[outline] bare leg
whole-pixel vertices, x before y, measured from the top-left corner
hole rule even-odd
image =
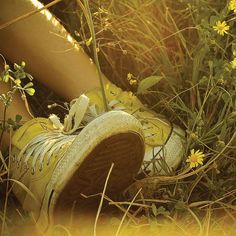
[[[83,50],[72,38],[61,25],[49,12],[45,10],[1,30],[0,31],[0,52],[11,61],[20,63],[22,60],[26,62],[27,70],[38,79],[51,89],[66,99],[70,100],[78,96],[82,93],[100,86],[96,66],[89,57],[85,54]],[[0,0],[0,25],[5,23],[20,16],[42,7],[42,4],[35,0]]]
[[[4,119],[6,120],[10,118],[11,118],[14,120],[16,115],[18,114],[22,116],[22,120],[25,121],[27,121],[31,119],[31,118],[24,105],[24,103],[19,94],[14,94],[13,100],[11,104],[6,110],[5,119],[4,116],[4,106],[2,102],[0,102],[0,119],[1,123]],[[0,150],[3,150],[8,146],[10,138],[9,133],[5,132],[4,132],[0,146]],[[0,94],[6,93],[9,89],[8,84],[4,83],[5,82],[0,82]],[[3,132],[1,131],[0,131],[1,134]]]

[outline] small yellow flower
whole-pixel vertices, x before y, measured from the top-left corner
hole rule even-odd
[[[127,79],[128,81],[131,80],[133,76],[132,73],[129,72],[127,75]]]
[[[228,8],[230,8],[228,9],[234,11],[235,14],[236,12],[236,0],[230,0]]]
[[[222,21],[217,21],[215,26],[213,26],[213,28],[216,32],[217,30],[217,33],[223,36],[229,32],[226,31],[228,31],[230,27],[227,25],[226,21],[220,22]]]
[[[233,60],[232,62],[231,60],[231,65],[233,69],[236,69],[236,56]]]
[[[130,71],[127,75],[127,79],[130,85],[136,85],[137,84],[137,80],[136,79],[132,79],[134,78],[133,74],[130,73]]]
[[[185,161],[190,163],[190,168],[193,168],[198,166],[199,165],[203,165],[203,158],[205,155],[199,150],[196,151],[196,153],[194,149],[192,149],[189,156],[188,155],[188,159]]]
[[[136,85],[137,84],[137,80],[133,79],[130,79],[129,81],[130,85]]]
[[[19,79],[15,79],[14,81],[16,85],[20,85],[21,84],[21,80]]]

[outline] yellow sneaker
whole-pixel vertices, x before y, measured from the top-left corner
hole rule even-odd
[[[13,187],[13,191],[25,210],[29,211],[39,227],[44,231],[51,223],[56,223],[60,218],[60,214],[70,210],[76,201],[78,208],[84,204],[84,199],[81,194],[89,195],[102,192],[107,175],[112,163],[114,164],[108,183],[106,191],[106,195],[111,196],[121,191],[129,185],[139,170],[144,157],[144,147],[142,127],[139,121],[133,116],[121,111],[111,111],[101,115],[89,123],[86,118],[88,110],[89,99],[83,95],[73,102],[68,116],[65,117],[64,126],[54,114],[48,118],[36,118],[29,121],[17,130],[12,139],[11,166],[10,173],[14,183]],[[24,184],[27,189],[21,185]]]
[[[111,83],[107,83],[105,89],[106,96],[108,101],[108,105],[111,110],[121,110],[133,115],[141,122],[145,136],[145,155],[142,170],[149,175],[158,174],[170,174],[178,165],[180,163],[185,150],[185,132],[177,126],[172,124],[155,112],[145,107],[135,95],[131,92],[126,92]],[[90,110],[94,117],[95,117],[104,112],[104,108],[102,96],[100,89],[96,89],[88,92],[86,94],[90,99]]]

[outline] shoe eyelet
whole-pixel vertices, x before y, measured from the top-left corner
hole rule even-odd
[[[31,174],[34,175],[35,173],[35,169],[33,167],[31,170]]]

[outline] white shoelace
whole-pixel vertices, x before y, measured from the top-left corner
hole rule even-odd
[[[144,108],[138,108],[134,111],[132,112],[131,113],[132,109],[130,109],[122,103],[122,101],[116,99],[112,99],[108,104],[109,111],[110,110],[126,111],[129,113],[135,116],[141,123],[144,131],[148,131],[148,130],[152,129],[144,124],[146,120],[154,126],[157,126],[151,121],[155,121],[157,120],[161,123],[166,124],[164,125],[169,125],[169,124],[162,120],[156,117],[150,116],[148,117],[135,115],[137,112],[142,110]],[[91,116],[94,118],[96,118],[99,114],[98,110],[95,104],[89,107],[89,113],[93,115]],[[144,137],[145,135],[145,138],[153,137],[157,135],[160,135],[160,133],[145,132]],[[105,111],[106,110],[102,110],[101,113],[104,113]]]
[[[47,157],[46,163],[48,166],[52,157],[53,156],[57,156],[60,152],[61,151],[63,146],[67,143],[72,143],[77,135],[67,135],[56,132],[48,131],[47,133],[43,133],[37,136],[28,143],[20,152],[17,159],[18,160],[18,164],[23,160],[24,164],[27,169],[29,168],[28,161],[29,163],[30,158],[32,158],[31,163],[31,173],[34,174],[36,167],[37,160],[39,163],[39,171],[41,171],[44,163],[45,157]]]
[[[56,115],[52,114],[49,118],[53,125],[54,129],[52,130],[48,130],[38,135],[29,142],[20,152],[17,159],[18,166],[23,161],[25,168],[29,169],[29,160],[31,167],[31,173],[34,175],[36,168],[37,161],[39,164],[39,170],[40,172],[43,168],[45,160],[48,166],[53,156],[62,155],[63,148],[66,143],[70,145],[78,135],[74,133],[84,127],[88,123],[105,112],[105,110],[99,113],[95,104],[89,106],[89,98],[85,95],[81,95],[80,97],[71,101],[70,105],[70,109],[64,120],[63,125],[60,120]],[[112,110],[126,110],[127,108],[123,106],[121,102],[117,100],[112,100],[109,104],[109,108]]]
[[[97,117],[106,112],[104,110],[99,112],[96,104],[89,106],[89,98],[85,95],[81,95],[80,97],[71,101],[70,106],[69,114],[65,117],[63,125],[60,120],[56,115],[52,114],[49,118],[53,125],[54,130],[48,130],[45,132],[38,135],[29,142],[20,152],[17,159],[18,165],[23,160],[25,167],[29,168],[28,162],[31,158],[31,171],[33,175],[36,168],[36,163],[39,162],[39,171],[43,170],[43,165],[46,158],[46,164],[48,165],[53,156],[57,156],[62,151],[65,144],[70,144],[73,142],[77,135],[75,132],[83,128],[87,124]],[[130,111],[121,101],[114,99],[109,102],[108,107],[112,110]],[[159,119],[154,117],[139,117],[140,121],[141,120]],[[146,132],[145,136],[148,137],[156,135],[157,134],[148,133]],[[148,130],[150,128],[143,126],[144,130]]]
[[[34,174],[36,167],[36,163],[39,162],[39,171],[42,170],[45,159],[48,166],[52,157],[58,155],[62,151],[65,144],[70,144],[73,142],[77,135],[71,134],[82,128],[82,127],[89,122],[86,118],[95,114],[91,114],[89,106],[89,98],[83,94],[79,98],[72,100],[70,109],[64,120],[64,124],[62,124],[57,116],[53,114],[49,118],[53,125],[54,130],[48,130],[38,135],[29,142],[20,152],[17,159],[18,165],[22,160],[26,168],[30,168],[29,167],[28,163],[31,158],[31,173]]]

